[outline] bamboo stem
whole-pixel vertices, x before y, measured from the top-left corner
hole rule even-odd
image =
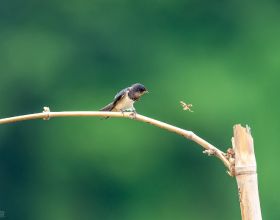
[[[44,107],[44,111],[40,113],[37,113],[6,118],[0,119],[0,124],[14,123],[15,122],[29,120],[38,119],[42,119],[47,120],[51,118],[58,117],[77,117],[81,116],[88,117],[117,117],[134,119],[138,121],[144,122],[175,133],[182,136],[195,142],[203,148],[204,148],[204,152],[210,154],[208,155],[213,155],[220,159],[226,167],[227,169],[231,170],[230,164],[224,152],[192,132],[166,123],[161,121],[157,120],[138,114],[134,114],[130,112],[117,112],[95,111],[69,111],[55,112],[51,112],[48,107]]]
[[[233,149],[235,153],[235,174],[237,182],[238,187],[239,197],[241,212],[242,220],[261,220],[262,218],[259,197],[258,188],[258,184],[256,168],[256,161],[254,152],[254,148],[253,139],[250,132],[250,128],[248,126],[245,128],[240,125],[234,125],[234,136],[232,139]]]

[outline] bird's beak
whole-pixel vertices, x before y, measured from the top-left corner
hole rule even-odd
[[[145,94],[150,92],[148,91],[147,89],[144,93]]]

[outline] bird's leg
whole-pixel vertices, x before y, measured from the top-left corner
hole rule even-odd
[[[136,115],[137,113],[135,108],[132,108],[131,110],[131,114],[128,116],[132,119],[136,119]]]
[[[125,109],[120,109],[120,112],[121,110],[123,117],[125,112],[130,112],[129,117],[129,118],[134,119],[136,118],[136,111],[134,107],[127,109],[123,110]]]
[[[124,112],[126,112],[122,109],[120,110],[124,118]]]

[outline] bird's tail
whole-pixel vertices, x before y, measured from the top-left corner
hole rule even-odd
[[[104,107],[99,110],[101,111],[112,111],[114,107],[114,105],[115,104],[111,103],[109,104]],[[111,117],[106,117],[103,119],[107,119]]]

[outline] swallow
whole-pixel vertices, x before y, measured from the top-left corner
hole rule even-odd
[[[104,111],[123,112],[133,112],[135,115],[136,111],[134,107],[134,102],[138,101],[142,95],[143,95],[149,92],[148,91],[145,87],[145,86],[139,83],[136,83],[131,86],[124,89],[117,93],[114,98],[113,101],[101,109],[100,110],[100,111]],[[110,117],[105,117],[108,118]]]

